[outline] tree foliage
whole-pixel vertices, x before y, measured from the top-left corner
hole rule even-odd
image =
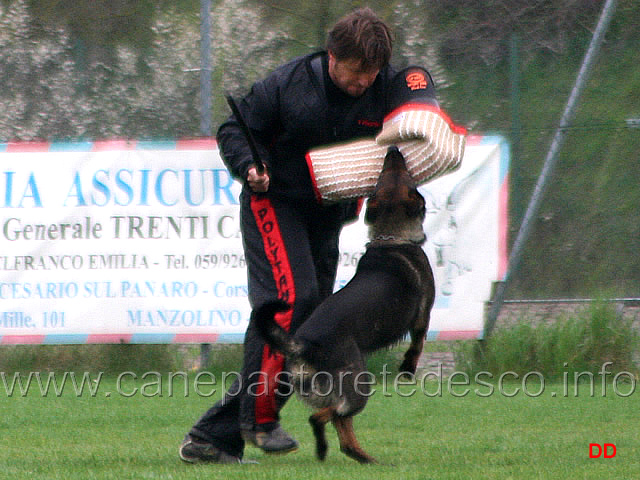
[[[35,21],[27,2],[19,0],[0,8],[0,83],[2,87],[0,98],[0,138],[7,140],[131,137],[170,137],[192,135],[198,123],[196,106],[193,101],[198,91],[198,79],[184,73],[184,65],[190,63],[197,64],[197,52],[193,51],[190,37],[184,34],[192,28],[189,24],[167,14],[156,15],[149,29],[151,42],[141,50],[127,43],[114,42],[93,50],[83,47],[82,37],[74,36],[73,30],[58,22]],[[94,55],[87,55],[87,50],[94,51]]]
[[[602,2],[595,0],[428,0],[425,6],[434,24],[440,28],[440,54],[450,62],[479,63],[493,66],[504,60],[509,52],[508,46],[511,36],[516,32],[522,39],[522,51],[526,58],[530,58],[544,50],[558,55],[564,53],[569,45],[576,37],[583,38],[590,30],[594,24],[594,20],[600,11]]]

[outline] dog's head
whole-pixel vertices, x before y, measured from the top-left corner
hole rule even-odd
[[[365,221],[369,226],[369,237],[372,242],[401,243],[411,243],[422,244],[426,239],[423,228],[423,223],[425,216],[425,203],[407,169],[403,155],[396,146],[391,146],[387,152],[382,169],[373,194],[368,200]]]

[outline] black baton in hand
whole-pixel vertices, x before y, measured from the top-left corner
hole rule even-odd
[[[257,148],[256,143],[250,130],[235,101],[230,94],[226,94],[225,97],[237,121],[246,137],[253,157],[254,163],[256,166],[257,173],[260,175],[264,174],[265,167],[259,155]]]

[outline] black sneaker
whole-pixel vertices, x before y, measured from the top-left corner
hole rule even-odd
[[[211,444],[201,440],[196,439],[190,435],[186,435],[179,449],[179,455],[182,460],[186,462],[195,464],[200,463],[233,464],[239,464],[244,462],[238,457],[227,453]]]
[[[279,426],[274,429],[267,432],[251,430],[242,430],[242,437],[244,441],[262,450],[268,454],[283,454],[292,452],[298,450],[298,442],[293,438]]]

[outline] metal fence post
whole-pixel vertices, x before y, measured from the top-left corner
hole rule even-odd
[[[604,6],[588,49],[580,69],[575,83],[546,157],[542,171],[539,177],[509,257],[508,266],[504,279],[497,286],[495,297],[492,302],[485,327],[484,336],[485,340],[491,335],[504,300],[507,287],[514,271],[518,268],[522,255],[524,245],[528,239],[533,223],[538,213],[541,202],[557,162],[557,155],[565,139],[566,130],[574,116],[575,110],[580,96],[587,81],[591,68],[603,41],[611,19],[615,11],[617,0],[608,0]]]
[[[210,8],[211,4],[210,0],[201,0],[201,9],[200,13],[201,19],[200,29],[201,37],[201,44],[200,48],[201,60],[200,76],[201,118],[200,131],[203,136],[211,136],[212,132],[211,121],[211,91],[212,93],[211,78],[212,67],[211,62],[211,37],[210,35],[211,29]]]

